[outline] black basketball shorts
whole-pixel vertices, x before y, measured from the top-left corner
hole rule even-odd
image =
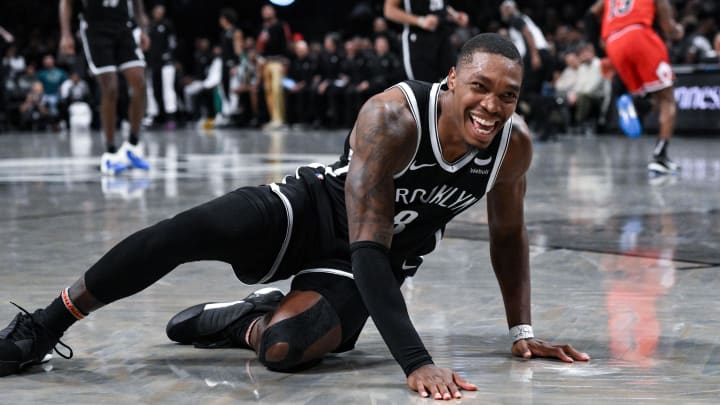
[[[133,32],[132,28],[120,25],[112,25],[104,26],[89,25],[86,21],[81,21],[80,32],[84,52],[91,72],[96,75],[124,70],[131,67],[146,67],[145,59]]]
[[[305,176],[289,176],[281,183],[255,187],[248,187],[237,190],[246,197],[227,217],[230,222],[233,216],[242,216],[233,222],[254,223],[246,229],[254,229],[251,244],[257,246],[251,250],[239,245],[239,250],[244,250],[243,259],[232,263],[236,276],[246,284],[268,283],[293,277],[292,290],[315,291],[329,301],[341,320],[343,342],[336,352],[342,352],[352,349],[369,315],[355,284],[352,272],[346,234],[335,232],[334,212],[330,207],[328,197],[321,181],[313,177],[308,167],[299,169]],[[228,207],[220,209],[228,213]]]

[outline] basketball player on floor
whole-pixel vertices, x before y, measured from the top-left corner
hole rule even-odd
[[[403,82],[371,98],[360,111],[339,161],[330,166],[306,165],[280,183],[240,189],[133,234],[113,248],[46,308],[20,313],[0,334],[0,376],[16,373],[30,365],[40,363],[72,324],[103,306],[147,288],[183,262],[214,259],[231,263],[237,277],[245,283],[266,283],[294,277],[290,291],[285,297],[278,289],[264,288],[237,303],[189,307],[169,321],[167,335],[177,342],[209,347],[237,347],[255,350],[260,362],[272,370],[291,371],[314,365],[328,353],[352,350],[369,315],[407,377],[407,385],[424,397],[447,400],[461,397],[461,390],[477,389],[452,370],[436,366],[411,322],[400,287],[404,279],[413,275],[422,261],[421,256],[433,250],[448,222],[487,194],[491,260],[503,298],[510,331],[512,354],[525,358],[552,357],[568,362],[590,358],[568,345],[556,345],[534,338],[531,322],[531,300],[528,243],[523,210],[527,171],[531,160],[531,141],[525,125],[511,126],[523,75],[521,58],[513,44],[498,34],[483,34],[468,40],[444,83]]]
[[[145,108],[146,87],[144,70],[146,65],[142,51],[149,48],[147,29],[148,20],[145,14],[143,0],[83,0],[84,7],[80,23],[80,32],[83,48],[90,70],[97,78],[101,92],[101,118],[105,141],[106,150],[101,159],[101,173],[113,175],[131,168],[147,170],[149,166],[143,157],[139,136],[140,127]],[[128,114],[130,125],[129,139],[118,149],[115,142],[116,119],[118,92],[117,70],[123,71],[131,92]],[[60,54],[75,54],[75,43],[71,29],[72,6],[73,0],[60,0],[59,10],[61,34]],[[141,30],[140,41],[140,49],[133,35],[133,19]]]
[[[673,87],[674,75],[670,64],[668,51],[663,41],[653,29],[653,23],[656,18],[665,34],[674,40],[680,39],[684,33],[683,27],[674,20],[672,8],[668,0],[639,0],[631,1],[597,0],[590,10],[595,15],[602,18],[601,37],[605,44],[607,54],[616,71],[630,93],[635,96],[651,94],[655,106],[659,111],[659,138],[653,152],[652,160],[648,165],[648,170],[660,174],[669,174],[677,171],[680,167],[668,157],[667,151],[670,139],[673,133],[677,114]]]

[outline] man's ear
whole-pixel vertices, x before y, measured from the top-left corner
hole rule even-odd
[[[453,67],[451,67],[447,78],[447,84],[448,88],[450,91],[454,90],[455,86],[456,74],[456,69],[453,65]]]

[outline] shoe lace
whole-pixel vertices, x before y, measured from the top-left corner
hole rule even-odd
[[[43,330],[49,335],[53,333],[43,325],[35,320],[35,318],[26,309],[13,302],[9,302],[23,312],[28,317],[20,317],[16,325],[16,330],[19,336],[32,336],[34,348],[38,341],[37,330],[38,327]],[[71,359],[73,356],[73,350],[58,338],[57,343],[66,348],[70,353],[67,355],[58,350],[56,346],[53,346],[53,350],[61,357],[67,359]]]

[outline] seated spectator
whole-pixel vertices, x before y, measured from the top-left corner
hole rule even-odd
[[[404,79],[403,69],[402,65],[398,57],[392,51],[391,43],[385,35],[377,35],[374,41],[374,50],[376,58],[377,69],[376,74],[373,78],[373,87],[377,93]]]
[[[62,101],[68,104],[72,104],[74,102],[82,102],[91,103],[91,92],[88,83],[80,77],[79,73],[73,72],[70,77],[65,81],[63,83],[60,88],[60,97]]]
[[[387,22],[385,18],[381,16],[377,16],[373,21],[372,37],[375,39],[379,37],[385,37],[389,45],[390,52],[396,55],[401,54],[402,50],[400,39],[400,35],[396,32],[389,30]]]
[[[73,72],[69,79],[65,80],[60,87],[60,101],[59,105],[60,117],[70,128],[70,107],[75,103],[83,103],[87,105],[91,105],[91,93],[88,83],[80,77],[79,73]]]
[[[677,46],[679,55],[676,56],[681,64],[696,64],[704,60],[717,56],[709,39],[716,30],[716,26],[714,18],[709,15],[702,15],[697,18],[693,17],[689,17],[684,20],[685,31],[689,33]]]
[[[316,118],[314,107],[313,92],[314,87],[319,81],[316,62],[310,57],[308,43],[304,40],[299,40],[294,43],[294,49],[295,57],[291,60],[285,85],[287,117],[289,124],[311,124]]]
[[[211,64],[213,57],[212,51],[210,48],[210,41],[206,38],[202,37],[194,39],[194,51],[192,57],[192,63],[186,71],[179,81],[179,89],[176,93],[183,95],[179,102],[184,115],[184,120],[191,120],[194,112],[195,107],[192,103],[193,100],[186,100],[185,93],[185,88],[194,81],[201,81],[205,78],[207,67]]]
[[[43,57],[43,68],[39,70],[37,76],[38,80],[42,82],[45,94],[51,114],[54,116],[59,116],[58,105],[60,98],[59,90],[61,85],[67,78],[66,72],[55,65],[55,59],[53,55],[49,54]]]
[[[328,90],[336,81],[340,80],[340,64],[343,58],[338,46],[341,37],[336,33],[328,33],[325,37],[323,43],[323,48],[318,58],[318,70],[320,77],[320,81],[315,89],[316,111],[319,113],[314,125],[332,126],[336,125],[337,117],[337,113],[332,102],[328,99]]]
[[[707,56],[701,59],[701,63],[720,63],[720,32],[717,32],[713,38],[713,51],[712,56]]]
[[[709,58],[703,61],[703,62],[708,63],[719,63],[720,61],[720,32],[718,32],[713,38],[713,51],[715,52],[715,56],[711,58]]]
[[[337,112],[339,113],[337,124],[344,127],[350,127],[355,120],[355,116],[361,105],[370,95],[370,80],[372,76],[372,68],[374,55],[363,51],[361,39],[356,37],[345,41],[344,47],[345,51],[345,57],[341,63],[341,68],[340,79],[331,86],[329,95],[334,105],[338,106]],[[332,97],[333,93],[338,96]]]
[[[21,55],[17,54],[17,45],[11,42],[5,51],[5,54],[2,60],[2,67],[5,71],[7,75],[5,79],[9,79],[13,80],[24,71],[26,67],[26,63],[25,58]]]
[[[567,99],[569,94],[572,94],[572,102],[574,105],[574,95],[578,80],[578,70],[580,65],[580,61],[576,52],[572,51],[566,51],[563,58],[565,65],[565,67],[556,79],[554,85],[556,96]]]
[[[610,91],[609,85],[603,77],[601,69],[601,63],[595,52],[594,46],[588,42],[580,46],[578,57],[579,56],[580,64],[578,68],[578,84],[575,88],[576,95],[575,108],[575,121],[585,133],[594,132],[599,118],[604,115],[607,109],[602,103],[610,97],[609,91]]]
[[[14,79],[9,77],[4,80],[3,87],[3,99],[1,100],[3,104],[6,123],[3,125],[11,127],[19,127],[21,123],[19,109],[20,105],[24,103],[33,83],[37,80],[34,64],[28,64],[23,72],[16,76]]]
[[[542,113],[551,128],[555,132],[567,132],[573,123],[573,114],[575,107],[575,103],[577,99],[576,94],[579,77],[578,72],[580,64],[580,60],[577,54],[574,50],[569,50],[564,52],[561,59],[565,67],[561,72],[554,74],[555,78],[550,92],[546,95],[542,104]],[[552,132],[546,132],[540,140],[546,140],[552,138]]]
[[[590,42],[579,45],[578,53],[571,51],[565,52],[564,61],[566,66],[555,81],[554,85],[556,104],[562,106],[566,106],[567,111],[562,112],[566,117],[566,126],[576,126],[583,132],[588,134],[594,131],[600,117],[604,117],[605,112],[607,111],[610,94],[610,83],[602,76],[601,61],[595,54],[594,47]]]
[[[247,41],[241,30],[234,31],[234,47],[237,58],[236,66],[231,69],[230,92],[229,98],[231,106],[231,110],[235,112],[239,120],[239,125],[248,125],[254,127],[258,127],[261,116],[259,99],[260,97],[260,79],[258,74],[259,68],[258,53],[252,41]]]
[[[389,43],[384,36],[378,36],[370,49],[365,50],[363,45],[364,39],[357,37],[354,41],[358,49],[354,58],[347,58],[346,62],[350,69],[348,73],[349,81],[345,101],[346,111],[344,125],[351,126],[354,120],[356,112],[360,110],[363,103],[373,95],[382,91],[404,77],[399,60],[390,53]],[[346,51],[348,55],[352,54],[346,46]]]
[[[23,100],[28,92],[29,92],[34,82],[38,80],[37,72],[36,67],[33,63],[29,63],[26,67],[24,72],[17,76],[15,81],[17,86],[17,90],[20,95]]]
[[[202,68],[203,74],[184,87],[184,98],[186,107],[190,112],[192,120],[199,120],[200,126],[206,129],[213,128],[216,111],[214,103],[215,92],[221,83],[223,63],[221,55],[221,47],[215,46],[212,51],[213,57],[206,66]],[[204,46],[201,41],[198,46]],[[200,55],[196,51],[196,58]]]
[[[53,121],[53,117],[49,108],[49,103],[48,99],[44,93],[43,85],[41,81],[36,81],[32,84],[30,92],[26,96],[25,100],[19,107],[21,129],[30,129],[34,131],[38,130],[45,129],[47,125]]]

